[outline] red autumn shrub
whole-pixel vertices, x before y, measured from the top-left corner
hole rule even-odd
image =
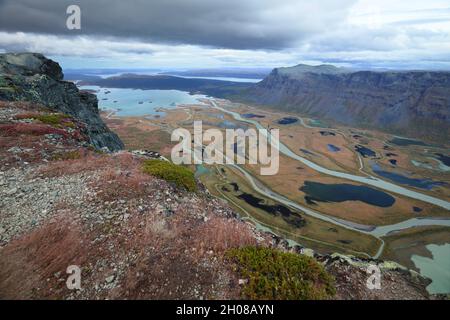
[[[49,126],[40,124],[30,123],[15,123],[13,124],[0,124],[0,135],[3,136],[29,135],[34,135],[57,134],[61,135],[65,137],[69,137],[66,131]]]
[[[105,155],[86,150],[82,151],[80,149],[80,157],[76,159],[70,159],[57,161],[53,161],[43,166],[37,171],[38,175],[42,175],[48,177],[76,174],[84,172],[102,170],[108,169],[125,170],[131,171],[138,167],[139,163],[139,160],[134,158],[130,153],[121,153],[113,155]]]
[[[100,173],[99,179],[92,183],[92,186],[100,191],[97,196],[104,201],[113,201],[119,199],[131,199],[145,197],[148,192],[147,183],[154,179],[153,178],[143,173],[137,168],[133,170],[123,170],[112,168],[108,168]]]
[[[253,246],[257,244],[255,238],[250,229],[247,225],[232,219],[228,219],[220,217],[213,217],[204,224],[198,227],[196,231],[197,236],[197,246],[203,249],[209,250],[209,249],[220,252],[225,252],[226,250],[248,246]]]
[[[64,282],[59,282],[54,274],[58,272],[64,275],[67,267],[71,265],[86,265],[95,250],[86,246],[91,242],[86,233],[77,222],[73,220],[74,216],[70,211],[65,215],[44,224],[31,232],[11,242],[0,250],[0,298],[19,299],[32,299],[37,297],[54,299],[63,297],[68,291]],[[37,286],[41,288],[40,292],[36,291]]]

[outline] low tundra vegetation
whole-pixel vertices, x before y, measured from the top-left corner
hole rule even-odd
[[[187,190],[193,192],[197,190],[197,187],[193,172],[186,168],[182,166],[176,165],[170,162],[161,160],[152,160],[145,160],[143,166],[143,171],[148,174],[165,180],[173,183],[180,187],[183,187]]]
[[[7,136],[28,135],[32,135],[39,136],[49,134],[58,134],[67,138],[68,134],[63,130],[59,129],[47,126],[48,125],[33,123],[14,123],[12,124],[4,124],[0,125],[0,136]]]
[[[56,127],[60,128],[65,127],[69,127],[73,128],[75,126],[73,122],[71,121],[71,117],[67,115],[59,113],[45,114],[31,113],[27,113],[25,114],[21,114],[16,116],[16,119],[31,119],[40,121],[42,123]]]
[[[54,161],[58,161],[71,160],[80,159],[83,155],[81,154],[83,153],[78,150],[71,150],[73,151],[69,151],[59,152],[53,155],[52,160]]]
[[[241,293],[245,299],[267,299],[294,300],[327,299],[332,297],[335,293],[334,280],[317,261],[310,257],[281,251],[271,248],[250,246],[242,248],[232,249],[227,252],[227,258],[234,263],[234,268],[247,282],[242,289]]]

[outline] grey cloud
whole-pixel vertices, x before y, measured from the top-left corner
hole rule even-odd
[[[69,0],[0,0],[0,30],[12,32],[18,31],[62,35],[98,35],[143,40],[142,41],[182,44],[188,44],[237,49],[279,49],[293,46],[315,34],[331,30],[344,21],[349,9],[356,0],[325,0],[321,1],[295,0],[278,1],[274,0],[217,0],[155,0],[151,1],[137,0],[132,1],[110,0],[83,0],[79,1]],[[66,29],[66,7],[72,4],[78,4],[82,11],[82,31],[70,31]]]

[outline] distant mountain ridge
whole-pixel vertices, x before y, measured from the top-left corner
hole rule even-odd
[[[274,69],[265,79],[244,91],[239,98],[247,102],[275,107],[285,111],[297,112],[353,126],[366,127],[429,140],[447,141],[450,134],[450,72],[430,71],[358,71],[327,65],[314,66],[298,65],[298,66]]]
[[[353,70],[349,69],[326,64],[316,66],[312,66],[304,64],[300,64],[292,67],[282,67],[274,69],[280,74],[289,76],[293,78],[300,78],[304,75],[308,73],[323,74],[338,74],[351,73]]]
[[[173,89],[219,97],[256,105],[273,107],[283,111],[294,112],[350,126],[374,129],[434,142],[447,143],[450,135],[450,72],[438,71],[362,71],[328,65],[312,66],[302,64],[292,67],[276,68],[260,82],[254,83],[233,82],[198,78],[194,79],[167,75],[145,75],[127,74],[106,78],[86,78],[82,83],[106,87],[168,90]]]
[[[251,87],[251,83],[225,81],[199,78],[186,78],[161,74],[155,75],[123,74],[122,75],[105,78],[87,79],[78,84],[97,85],[102,87],[117,88],[131,88],[136,89],[151,90],[155,89],[160,90],[177,90],[186,91],[192,93],[200,93],[217,97],[223,97],[234,94],[240,94],[245,89]]]
[[[236,78],[259,79],[263,79],[271,72],[271,68],[223,68],[221,69],[196,69],[181,71],[172,71],[162,72],[161,74],[189,77],[227,77]]]

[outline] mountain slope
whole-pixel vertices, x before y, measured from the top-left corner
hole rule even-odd
[[[410,136],[431,140],[447,141],[450,134],[450,72],[437,72],[417,71],[393,72],[353,71],[326,65],[314,67],[303,65],[299,65],[294,67],[274,69],[268,77],[243,93],[242,97],[245,101],[258,104],[272,106],[287,111],[297,112],[334,121],[352,126],[367,127]]]
[[[70,115],[85,123],[90,141],[95,147],[99,149],[105,147],[112,151],[123,149],[123,144],[120,140],[117,135],[110,131],[100,118],[98,110],[98,101],[95,95],[85,92],[80,92],[74,83],[63,81],[63,74],[61,68],[56,62],[50,60],[39,54],[29,53],[22,53],[20,54],[0,54],[0,101],[29,101],[34,103],[43,105],[55,111]]]

